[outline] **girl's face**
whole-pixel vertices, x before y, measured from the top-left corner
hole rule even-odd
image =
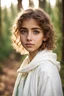
[[[20,32],[20,39],[23,46],[29,53],[34,52],[38,53],[36,52],[38,52],[40,47],[42,44],[43,40],[45,40],[43,32],[36,21],[37,20],[31,19],[26,19],[28,20],[24,20],[21,27]]]

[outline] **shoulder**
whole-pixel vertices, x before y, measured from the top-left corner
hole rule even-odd
[[[56,66],[57,65],[54,65],[51,61],[47,60],[48,61],[42,61],[44,62],[40,65],[39,66],[39,73],[45,73],[51,78],[57,78],[55,77],[59,76],[59,72]]]
[[[51,70],[49,71],[56,69],[57,69],[56,65],[54,64],[49,60],[45,60],[42,62],[43,63],[38,66],[42,69],[40,70],[46,70],[44,69],[49,70]]]
[[[53,91],[54,89],[57,95],[59,91],[59,95],[59,96],[63,96],[61,95],[60,94],[62,94],[62,85],[60,76],[59,72],[57,68],[54,64],[51,63],[53,62],[48,61],[44,61],[39,67],[39,76],[41,83],[42,81],[41,86],[44,81],[44,85],[47,81],[48,87],[45,88],[49,89],[48,88],[52,88],[53,85]],[[44,79],[44,80],[43,81],[43,79]],[[51,90],[52,89],[50,89],[50,90]]]

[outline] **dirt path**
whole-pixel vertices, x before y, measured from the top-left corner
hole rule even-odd
[[[17,69],[19,68],[20,64],[18,63],[21,63],[15,60],[11,61],[12,60],[8,60],[4,63],[6,64],[3,64],[3,73],[4,74],[0,75],[0,96],[12,96],[12,94],[14,86],[15,81],[17,74]]]

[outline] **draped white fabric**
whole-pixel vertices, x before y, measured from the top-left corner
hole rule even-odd
[[[13,92],[13,95],[11,96],[63,96],[62,88],[61,79],[59,74],[60,66],[60,62],[57,61],[57,55],[50,50],[45,50],[38,52],[38,53],[28,65],[29,57],[30,56],[27,56],[23,63],[21,65],[19,69],[18,68],[18,73],[17,80],[16,80]]]

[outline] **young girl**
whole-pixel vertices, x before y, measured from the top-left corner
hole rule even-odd
[[[17,18],[15,23],[13,27],[12,33],[12,37],[13,45],[16,50],[22,54],[26,54],[28,53],[27,57],[25,59],[18,70],[17,71],[18,73],[17,80],[16,80],[12,96],[63,96],[62,90],[62,86],[60,77],[59,72],[60,68],[60,64],[57,60],[57,55],[52,51],[55,45],[55,39],[54,30],[49,17],[48,14],[41,9],[33,9],[29,8],[29,9],[22,11]]]

